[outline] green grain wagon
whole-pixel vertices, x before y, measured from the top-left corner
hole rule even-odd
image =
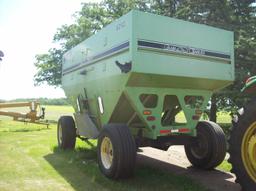
[[[63,116],[59,119],[58,128],[58,143],[61,148],[74,148],[77,136],[83,140],[98,139],[98,160],[101,171],[108,177],[113,178],[126,177],[131,175],[134,169],[137,147],[148,146],[165,150],[172,145],[185,145],[185,151],[190,162],[195,166],[205,169],[212,169],[223,161],[226,151],[225,137],[221,128],[215,123],[208,121],[199,121],[202,114],[213,92],[229,85],[234,79],[234,70],[233,33],[216,28],[138,11],[131,11],[67,52],[63,56],[62,77],[62,85],[68,98],[75,109],[74,118],[70,116]]]

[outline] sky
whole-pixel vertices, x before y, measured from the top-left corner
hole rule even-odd
[[[37,87],[34,86],[33,76],[36,74],[36,68],[34,67],[35,55],[45,53],[51,48],[55,46],[53,43],[53,37],[59,27],[64,24],[70,24],[74,21],[72,16],[75,12],[80,10],[82,2],[98,2],[101,0],[0,0],[0,48],[4,53],[5,55],[2,62],[0,62],[0,99],[9,100],[19,98],[37,98],[41,97],[54,98],[65,97],[64,91],[60,88],[56,88],[45,85]]]

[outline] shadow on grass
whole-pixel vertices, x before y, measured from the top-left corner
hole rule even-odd
[[[26,128],[9,128],[2,130],[0,128],[0,132],[30,132],[41,131],[50,130],[50,128],[44,127],[40,128],[36,127],[34,128],[30,127],[28,128],[24,127]]]
[[[230,180],[234,177],[229,173],[218,170],[201,170],[192,166],[187,167],[185,168],[168,163],[157,159],[142,155],[139,154],[137,158],[137,163],[140,167],[140,165],[150,166],[156,169],[161,169],[165,171],[165,172],[169,172],[188,177],[194,180],[202,185],[208,189],[206,190],[217,191],[224,191],[228,190],[237,191],[241,191],[241,189],[240,185]]]
[[[51,130],[48,128],[49,129],[45,128],[37,128],[25,129],[26,128],[22,129],[11,130],[8,132],[29,132],[38,131]]]
[[[170,171],[167,171],[163,168],[152,168],[151,165],[143,161],[151,161],[150,163],[165,163],[145,156],[139,155],[134,177],[127,179],[115,180],[111,180],[105,177],[100,171],[97,164],[97,153],[95,147],[91,149],[83,148],[76,148],[74,151],[70,150],[64,151],[54,147],[53,150],[54,152],[44,157],[54,168],[74,189],[78,191],[91,190],[111,190],[116,191],[129,190],[144,190],[151,191],[155,190],[192,191],[205,191],[206,189],[201,186],[194,181],[187,177],[182,175],[176,175]],[[165,165],[174,166],[168,163]],[[176,166],[175,166],[175,168],[181,168]]]

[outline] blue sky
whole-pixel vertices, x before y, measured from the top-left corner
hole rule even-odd
[[[57,28],[64,24],[69,24],[73,22],[72,15],[81,8],[81,2],[87,2],[90,0],[0,0],[0,49],[4,52],[5,56],[0,64],[0,99],[28,98],[49,97],[47,98],[64,97],[65,95],[61,88],[56,89],[45,85],[40,87],[33,87],[33,77],[36,72],[36,69],[33,64],[34,63],[36,54],[46,53],[48,49],[54,46],[52,40]]]

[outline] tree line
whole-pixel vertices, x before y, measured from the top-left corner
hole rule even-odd
[[[18,98],[20,99],[9,100],[8,102],[27,102],[36,101],[40,102],[41,105],[70,105],[67,99],[65,98],[51,98],[53,99],[45,98]],[[0,104],[1,103],[7,102],[6,100],[0,100]]]
[[[54,86],[61,86],[61,75],[62,55],[67,51],[89,37],[114,20],[134,9],[193,22],[212,26],[232,31],[234,31],[235,63],[235,74],[236,78],[234,84],[214,94],[211,99],[211,107],[209,114],[211,120],[216,122],[216,112],[219,110],[235,110],[243,104],[248,98],[240,95],[240,90],[244,84],[245,79],[252,75],[256,75],[256,5],[255,0],[167,0],[105,0],[100,3],[81,3],[81,10],[74,14],[75,23],[68,25],[63,25],[58,29],[53,37],[53,41],[61,46],[58,48],[50,48],[47,54],[40,54],[36,55],[36,60],[35,65],[38,71],[34,77],[35,85],[39,85],[43,83]]]

